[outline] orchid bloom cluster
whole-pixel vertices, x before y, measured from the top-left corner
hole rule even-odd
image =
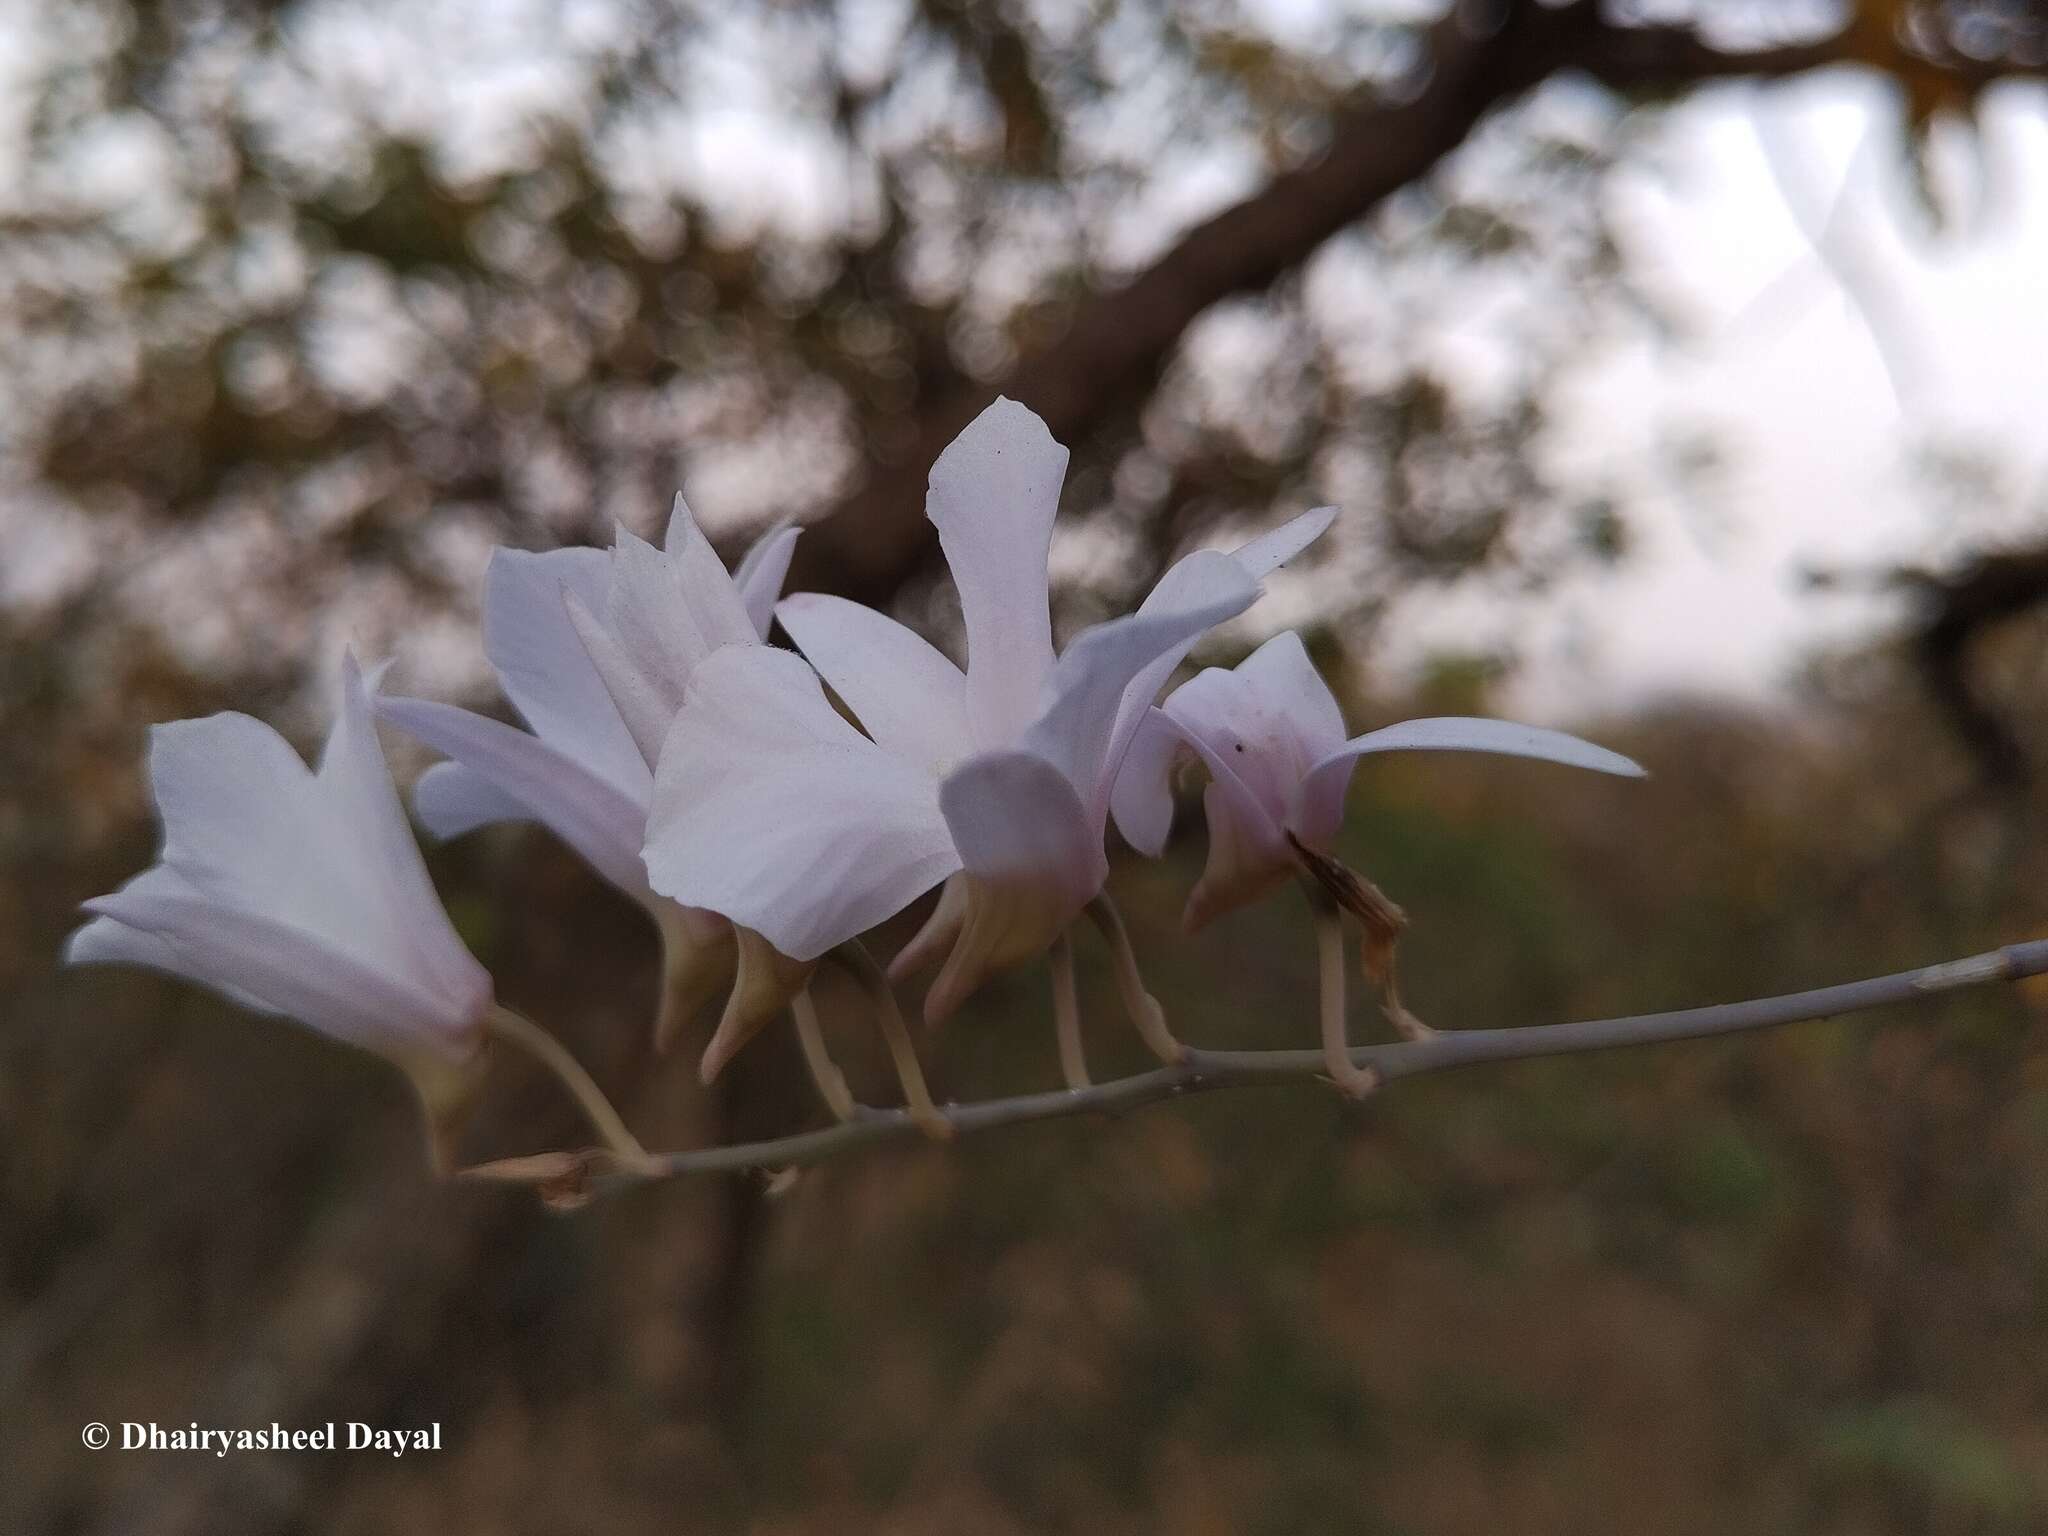
[[[1419,1031],[1394,994],[1390,953],[1400,911],[1331,855],[1356,759],[1390,750],[1487,751],[1636,776],[1637,764],[1575,737],[1486,719],[1419,719],[1353,738],[1297,635],[1281,633],[1233,670],[1208,669],[1159,698],[1195,643],[1257,601],[1263,579],[1319,538],[1336,514],[1319,509],[1231,552],[1199,551],[1173,565],[1134,612],[1093,625],[1056,651],[1049,616],[1048,556],[1068,454],[1028,409],[1000,399],[964,430],[933,466],[927,507],[958,591],[967,647],[964,669],[889,616],[830,595],[780,596],[798,531],[773,531],[729,574],[679,498],[661,548],[620,530],[611,550],[495,551],[482,598],[484,651],[524,729],[437,702],[386,696],[347,659],[338,716],[318,767],[310,770],[271,728],[236,713],[155,727],[147,767],[164,838],[159,862],[119,891],[91,902],[65,958],[166,970],[386,1057],[409,1074],[427,1107],[438,1161],[474,1095],[487,1040],[502,1037],[539,1056],[578,1098],[622,1167],[650,1158],[562,1046],[500,1003],[435,896],[375,737],[378,716],[444,757],[415,786],[417,819],[437,838],[522,819],[544,825],[649,914],[664,945],[655,1046],[668,1049],[722,998],[698,1062],[707,1083],[758,1032],[787,1010],[823,1098],[842,1120],[860,1112],[825,1052],[808,988],[821,963],[842,965],[868,990],[912,1115],[936,1136],[949,1129],[928,1091],[893,985],[934,965],[923,1016],[939,1024],[994,974],[1044,955],[1051,961],[1060,1064],[1069,1088],[1086,1087],[1069,933],[1085,914],[1109,939],[1122,1000],[1148,1045],[1168,1062],[1180,1055],[1105,892],[1109,821],[1135,850],[1158,857],[1171,827],[1174,773],[1192,763],[1207,773],[1208,864],[1186,907],[1190,930],[1294,880],[1310,892],[1323,942],[1323,1042],[1330,1076],[1350,1093],[1372,1086],[1347,1052],[1342,923],[1348,912],[1364,925],[1366,968],[1396,1025]],[[932,914],[884,971],[860,938],[937,888]],[[777,622],[796,650],[768,643]]]

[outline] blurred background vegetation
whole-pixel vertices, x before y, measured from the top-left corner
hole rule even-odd
[[[2048,1526],[2048,1066],[2029,989],[1744,1041],[1423,1081],[1354,1109],[1308,1089],[1253,1094],[820,1168],[777,1195],[740,1180],[641,1191],[560,1221],[517,1194],[431,1184],[404,1085],[375,1064],[158,979],[52,970],[76,905],[147,862],[152,838],[137,765],[148,722],[234,706],[316,738],[323,676],[343,641],[400,658],[414,689],[487,702],[472,626],[487,548],[608,541],[613,520],[650,532],[677,485],[732,542],[778,516],[808,521],[796,581],[884,603],[942,638],[953,622],[920,512],[931,457],[999,389],[1033,405],[1076,452],[1055,564],[1063,630],[1126,602],[1188,546],[1320,501],[1345,506],[1340,534],[1274,601],[1314,636],[1355,721],[1498,707],[1513,650],[1390,675],[1376,661],[1389,606],[1480,582],[1501,601],[1630,555],[1642,488],[1545,450],[1576,372],[1618,335],[1682,356],[1689,340],[1614,228],[1613,177],[1652,152],[1661,114],[1711,83],[1849,67],[1885,82],[1882,152],[1941,215],[1935,145],[1969,135],[1987,89],[2048,69],[2048,18],[2033,0],[1430,8],[1148,0],[786,0],[776,3],[16,0],[0,9],[0,1486],[7,1530],[245,1531],[2020,1531]],[[1489,763],[1385,763],[1359,775],[1347,854],[1411,910],[1410,1000],[1438,1026],[1520,1023],[1733,998],[1922,963],[2038,932],[2048,910],[2040,821],[2048,530],[2024,502],[1984,520],[1997,466],[1927,449],[1925,559],[1837,576],[1900,594],[1894,628],[1814,659],[1794,692],[1747,706],[1587,704],[1586,727],[1654,768],[1639,788]],[[814,1115],[783,1040],[751,1050],[715,1096],[644,1050],[655,950],[641,917],[541,835],[505,830],[437,853],[442,890],[508,1000],[559,1029],[664,1144],[785,1130]],[[1309,932],[1284,899],[1187,944],[1174,930],[1200,836],[1112,876],[1176,1027],[1203,1042],[1304,1043],[1312,1012]],[[445,1426],[438,1456],[143,1456],[82,1450],[86,1420],[289,1426],[331,1419]],[[929,1046],[942,1090],[962,1098],[1053,1081],[1044,977],[1025,971]],[[476,1151],[540,1148],[577,1134],[545,1082],[505,1064]],[[1814,252],[1881,341],[1893,327],[1843,221],[1818,210]],[[1137,1057],[1087,970],[1098,1070]],[[1662,473],[1709,496],[1714,444],[1683,441]],[[1478,315],[1490,366],[1449,367],[1442,338]],[[852,1022],[835,1043],[877,1097],[887,1078]]]

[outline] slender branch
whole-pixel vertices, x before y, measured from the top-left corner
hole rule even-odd
[[[1774,997],[1660,1013],[1553,1025],[1441,1032],[1424,1039],[1357,1047],[1348,1052],[1354,1065],[1377,1073],[1382,1083],[1465,1066],[1721,1036],[1854,1013],[2048,973],[2048,940],[2039,940],[1895,974]],[[1196,1093],[1317,1080],[1326,1066],[1321,1050],[1229,1051],[1190,1049],[1180,1063],[1076,1091],[1069,1089],[945,1107],[937,1112],[957,1135],[1088,1113],[1119,1112]],[[775,1139],[655,1156],[648,1171],[596,1169],[587,1192],[598,1193],[647,1179],[699,1173],[782,1169],[817,1164],[877,1143],[912,1139],[924,1133],[910,1111],[860,1108],[847,1123]]]

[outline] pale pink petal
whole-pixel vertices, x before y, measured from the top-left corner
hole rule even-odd
[[[385,940],[376,953],[395,969],[399,952],[410,958],[409,971],[444,997],[464,997],[488,991],[488,978],[460,940],[430,880],[378,742],[364,681],[351,653],[343,658],[342,687],[336,717],[316,774],[320,809],[345,860],[352,856],[364,873],[363,898],[344,934],[375,934]],[[301,882],[317,885],[329,872],[305,869]]]
[[[1175,692],[1140,736],[1162,728],[1199,755],[1211,778],[1203,799],[1209,844],[1204,873],[1184,911],[1184,923],[1191,931],[1231,907],[1247,902],[1289,876],[1297,865],[1280,820],[1286,796],[1272,791],[1272,764],[1252,751],[1222,723],[1242,714],[1242,681],[1238,674],[1210,668]]]
[[[415,816],[435,839],[449,840],[486,825],[534,820],[533,810],[461,763],[443,761],[427,768],[415,782],[413,797]]]
[[[648,894],[640,854],[646,817],[645,806],[540,739],[497,721],[441,703],[384,697],[377,704],[379,714],[426,745],[478,773],[564,841],[610,883],[638,899]]]
[[[755,542],[742,559],[732,578],[756,637],[765,641],[769,633],[778,599],[786,578],[800,530],[793,526],[781,526],[771,530]]]
[[[999,883],[1029,883],[1058,893],[1077,912],[1099,889],[1108,869],[1099,829],[1091,825],[1085,805],[1060,767],[1027,749],[987,753],[969,760],[944,780],[939,800],[963,869],[971,875]]]
[[[75,930],[67,940],[61,956],[65,964],[126,964],[169,974],[223,991],[239,1005],[257,1012],[273,1013],[278,1011],[245,991],[204,974],[194,962],[161,937],[130,926],[111,917],[100,916]],[[195,898],[197,891],[173,871],[161,865],[146,870],[122,888],[128,895],[156,896],[168,894]]]
[[[1197,640],[1214,625],[1244,610],[1259,596],[1256,581],[1232,556],[1205,550],[1184,558],[1169,569],[1133,616],[1179,623],[1171,638],[1130,675],[1117,702],[1114,723],[1104,747],[1104,764],[1112,778],[1145,712]]]
[[[1257,595],[1256,585],[1225,555],[1206,553],[1188,557],[1169,574],[1174,597],[1188,599],[1187,607],[1167,600],[1085,630],[1070,643],[1047,682],[1045,712],[1024,736],[1023,746],[1052,763],[1077,790],[1099,841],[1107,818],[1110,789],[1128,741],[1152,695],[1195,638],[1250,605]]]
[[[570,623],[623,721],[651,776],[678,701],[656,679],[645,673],[601,619],[572,591],[565,590],[560,597]]]
[[[986,747],[1013,742],[1040,709],[1040,690],[1053,661],[1049,613],[1048,562],[1052,527],[1069,455],[1035,414],[1013,401],[1000,398],[977,417],[942,453],[931,471],[927,507],[959,594],[968,644],[967,709],[979,742]]]
[[[1355,738],[1314,765],[1303,782],[1292,826],[1305,843],[1321,852],[1329,848],[1341,823],[1344,796],[1356,758],[1371,753],[1402,750],[1469,751],[1530,758],[1622,776],[1644,777],[1644,769],[1629,758],[1564,733],[1491,719],[1443,717],[1405,721]]]
[[[1100,824],[1091,824],[1087,810],[1060,768],[1029,751],[1007,750],[976,756],[947,778],[941,792],[941,803],[964,869],[961,921],[945,961],[925,998],[925,1019],[934,1025],[947,1017],[991,974],[1042,954],[1074,920],[1100,889],[1107,872]]]
[[[138,890],[133,883],[119,892],[86,903],[86,909],[129,928],[155,936],[176,952],[180,973],[256,999],[263,1005],[344,1041],[399,1059],[422,1051],[457,1062],[470,1055],[481,1038],[482,1016],[490,1001],[488,979],[465,995],[439,995],[413,978],[365,963],[359,956],[337,950],[318,936],[276,919],[191,896]]]
[[[591,613],[605,613],[609,601],[611,557],[605,550],[576,548],[534,553],[500,548],[494,551],[486,572],[483,602],[483,645],[507,697],[537,735],[625,791],[645,798],[652,777],[570,620],[562,595],[571,592]]]
[[[873,609],[837,597],[806,593],[786,598],[776,610],[786,631],[825,681],[853,713],[869,736],[888,750],[940,767],[972,753],[973,740],[967,717],[966,679],[956,666],[915,632]]]
[[[1172,774],[1182,746],[1180,733],[1153,708],[1148,708],[1134,733],[1114,783],[1111,804],[1113,819],[1124,840],[1134,849],[1156,859],[1164,852],[1173,820]]]
[[[877,747],[833,709],[812,669],[797,655],[756,645],[722,649],[698,670],[662,753],[644,853],[652,888],[686,905],[718,912],[766,937],[784,955],[807,961],[892,915],[958,867],[932,774]]]
[[[693,517],[681,493],[675,497],[662,551],[671,565],[691,620],[709,648],[760,640],[760,634],[733,580]]]

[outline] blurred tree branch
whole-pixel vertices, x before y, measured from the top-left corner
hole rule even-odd
[[[1064,442],[1151,385],[1184,332],[1201,312],[1232,295],[1263,289],[1307,260],[1321,244],[1433,170],[1491,112],[1555,74],[1577,73],[1629,96],[1657,96],[1718,79],[1783,77],[1831,66],[1861,64],[1905,81],[1917,116],[1968,100],[1993,79],[2048,72],[2039,50],[1989,58],[1965,52],[1939,26],[1940,7],[1862,0],[1838,31],[1812,39],[1745,49],[1717,47],[1695,24],[1635,25],[1613,20],[1598,0],[1551,6],[1532,0],[1510,0],[1501,8],[1461,3],[1427,33],[1418,87],[1405,101],[1372,97],[1337,114],[1321,152],[1190,231],[1131,282],[1080,303],[1061,337],[991,383],[948,391],[919,414],[909,446],[885,464],[870,457],[864,481],[798,549],[795,582],[873,602],[885,601],[931,556],[937,541],[922,515],[925,469],[965,424],[999,393],[1034,408]]]

